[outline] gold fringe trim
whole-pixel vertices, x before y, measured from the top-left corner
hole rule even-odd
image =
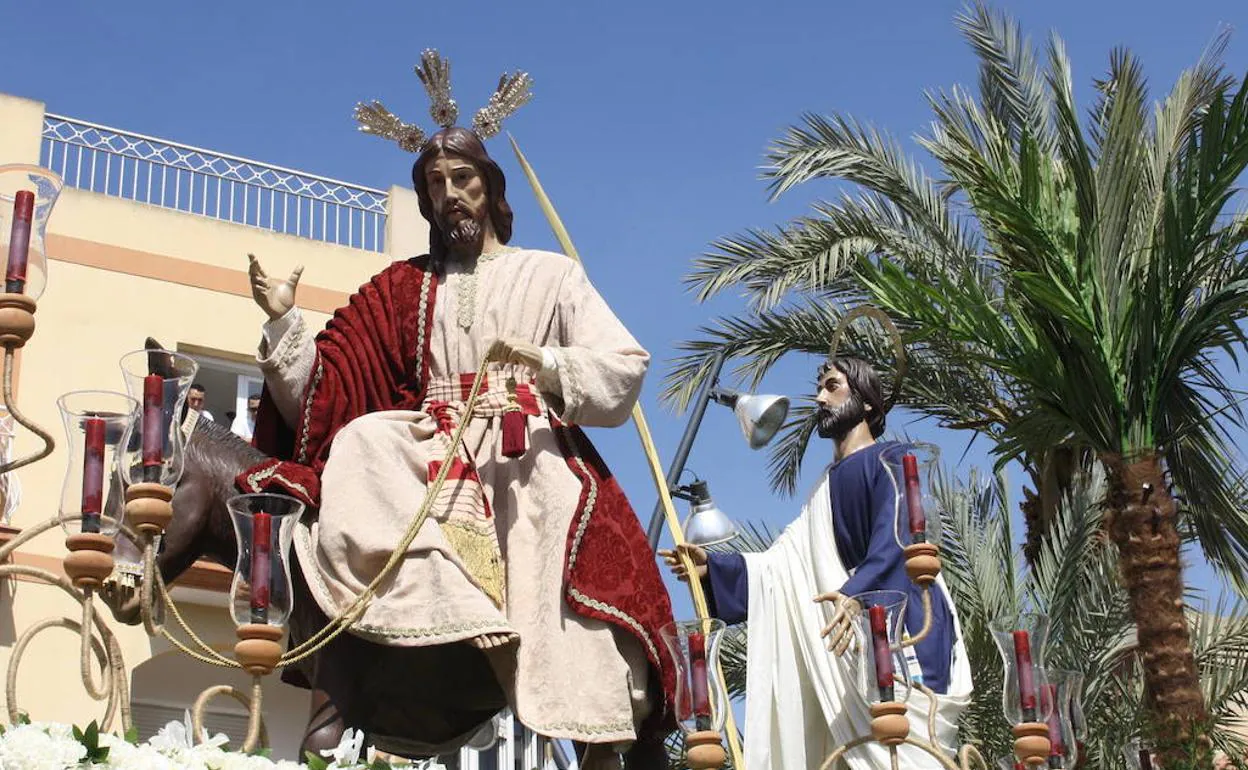
[[[489,530],[473,527],[470,523],[461,521],[443,521],[438,523],[444,536],[480,589],[502,610],[505,603],[505,575],[500,552],[492,521],[485,523]]]

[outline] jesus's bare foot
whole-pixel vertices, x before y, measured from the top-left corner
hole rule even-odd
[[[499,648],[518,641],[519,637],[517,633],[490,633],[478,636],[468,640],[470,644],[481,650],[487,650]]]

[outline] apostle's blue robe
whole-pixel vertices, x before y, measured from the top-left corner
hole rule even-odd
[[[849,596],[873,590],[892,590],[904,592],[908,596],[905,625],[908,634],[918,634],[923,624],[922,590],[910,581],[906,573],[903,551],[894,533],[897,492],[880,454],[893,442],[877,442],[834,463],[829,470],[836,548],[850,577],[838,591]],[[708,574],[704,581],[711,613],[730,625],[748,620],[749,582],[744,558],[739,554],[711,553],[708,562]],[[942,591],[932,590],[933,625],[930,634],[914,648],[924,684],[940,694],[948,691],[955,635],[954,617]],[[903,543],[909,544],[904,507],[899,529]]]

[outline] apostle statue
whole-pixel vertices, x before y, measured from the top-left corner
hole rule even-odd
[[[297,527],[294,544],[312,606],[328,619],[337,618],[377,575],[406,531],[443,462],[453,465],[430,514],[395,571],[349,628],[350,636],[412,653],[393,670],[396,677],[418,662],[430,671],[426,734],[386,735],[387,746],[403,746],[408,754],[448,751],[506,704],[536,734],[586,745],[582,768],[617,768],[621,750],[629,768],[663,767],[662,737],[670,727],[674,673],[658,631],[672,616],[670,602],[644,532],[619,486],[581,428],[620,426],[639,396],[649,357],[612,312],[576,261],[559,254],[510,246],[513,220],[504,175],[483,144],[506,114],[527,100],[528,75],[509,76],[470,129],[456,126],[445,61],[428,51],[419,70],[443,129],[428,138],[377,103],[356,108],[361,127],[419,153],[411,173],[421,213],[430,225],[430,253],[392,264],[361,287],[318,334],[312,330],[294,302],[299,270],[286,279],[270,278],[253,256],[250,267],[253,297],[266,314],[258,360],[266,381],[255,430],[257,446],[283,458],[252,467],[238,480],[244,489],[279,491],[300,498],[315,512]],[[385,732],[384,699],[321,661],[312,671],[288,672],[291,680],[312,687],[325,724]],[[476,712],[453,705],[484,672],[496,681],[506,701]],[[483,359],[490,363],[473,412],[465,412],[470,390]],[[452,435],[466,421],[461,445],[451,457]],[[292,642],[317,629],[292,627]]]
[[[836,358],[820,367],[817,378],[818,436],[835,441],[835,454],[799,515],[764,553],[714,554],[689,544],[683,545],[706,589],[712,614],[731,624],[748,620],[748,661],[745,728],[745,770],[815,770],[836,747],[870,733],[869,701],[861,683],[853,622],[862,609],[854,596],[871,590],[906,592],[905,631],[917,635],[923,627],[922,591],[908,579],[895,521],[898,490],[883,460],[883,453],[896,443],[878,440],[886,428],[886,404],[880,379],[869,363],[853,358]],[[956,742],[957,716],[969,701],[971,683],[969,663],[949,594],[941,579],[932,588],[933,624],[927,636],[908,652],[906,678],[923,684],[940,695],[934,739],[951,748]],[[888,751],[878,743],[853,749],[844,758],[854,770],[889,768]],[[929,699],[912,691],[908,700],[912,734],[926,737]],[[939,768],[935,760],[916,750],[903,748],[899,753],[902,768]],[[679,579],[689,579],[674,550],[660,552]]]

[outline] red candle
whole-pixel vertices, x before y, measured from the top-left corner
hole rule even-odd
[[[711,716],[708,687],[709,683],[705,647],[705,636],[700,633],[691,633],[688,640],[691,669],[691,685],[694,717],[708,718]]]
[[[882,700],[893,700],[894,672],[891,648],[887,631],[887,613],[885,607],[876,605],[869,608],[869,618],[873,641],[873,651],[877,682]]]
[[[1034,719],[1036,704],[1036,699],[1029,633],[1025,631],[1013,631],[1013,637],[1019,692],[1020,707],[1024,713],[1024,718],[1029,721]]]
[[[85,443],[81,505],[83,515],[81,529],[84,533],[98,533],[100,529],[100,515],[102,511],[103,497],[105,430],[105,421],[99,417],[86,418],[84,423]]]
[[[263,512],[257,512],[252,515],[252,546],[249,581],[250,585],[250,601],[251,619],[253,623],[266,623],[268,618],[268,610],[270,603],[271,527],[272,523],[270,514]]]
[[[1045,722],[1047,723],[1050,742],[1050,757],[1062,757],[1066,751],[1061,721],[1061,713],[1058,705],[1057,686],[1053,684],[1045,684],[1042,688],[1042,701],[1044,710],[1050,712]]]
[[[916,456],[907,452],[903,457],[903,470],[907,508],[909,519],[910,531],[915,542],[924,542],[926,531],[926,518],[923,511],[921,490]]]
[[[159,375],[149,374],[144,378],[143,391],[142,463],[144,468],[144,482],[159,482],[160,472],[163,461],[163,442],[162,433],[163,411],[163,379]]]
[[[30,190],[20,190],[15,194],[6,276],[6,293],[23,293],[25,285],[35,196]]]

